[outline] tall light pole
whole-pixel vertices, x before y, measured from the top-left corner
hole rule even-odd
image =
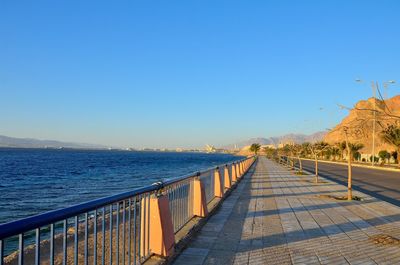
[[[376,122],[376,90],[378,87],[378,82],[376,82],[376,86],[375,87],[373,80],[371,83],[373,94],[374,105],[373,118],[373,125],[372,142],[372,166],[374,166],[375,160],[375,140]]]
[[[373,121],[372,140],[372,166],[374,166],[375,162],[375,141],[376,121],[376,90],[379,89],[379,85],[377,81],[371,81],[371,85],[372,89],[374,103],[373,101]],[[383,83],[386,90],[389,84],[393,84],[396,82],[393,80],[391,80]],[[356,82],[360,82],[358,83],[364,82],[360,79],[356,79]]]

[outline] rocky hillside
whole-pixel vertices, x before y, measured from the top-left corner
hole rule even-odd
[[[377,109],[376,119],[377,123],[375,137],[375,150],[377,154],[381,150],[394,151],[393,147],[383,142],[380,137],[380,134],[383,128],[380,124],[384,125],[396,123],[396,120],[389,117],[386,113],[390,113],[395,115],[400,116],[400,95],[383,101],[376,99],[370,98],[366,100],[359,101],[349,113],[349,115],[342,120],[342,122],[335,127],[330,132],[325,135],[324,140],[325,141],[332,144],[345,140],[344,130],[345,126],[349,128],[349,142],[362,143],[365,147],[361,151],[364,153],[371,153],[372,147],[373,117],[374,117],[372,109],[374,108],[374,100],[376,100],[376,111]]]

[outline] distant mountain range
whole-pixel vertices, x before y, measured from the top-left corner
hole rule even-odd
[[[319,141],[323,139],[326,133],[327,132],[317,132],[309,135],[301,134],[289,134],[281,136],[265,138],[259,137],[261,138],[252,138],[248,140],[232,144],[228,146],[224,146],[223,148],[227,149],[231,149],[235,147],[240,148],[251,145],[251,144],[256,143],[263,145],[275,145],[275,146],[281,143],[293,142],[296,143],[312,142]]]
[[[83,143],[67,142],[52,140],[42,140],[30,138],[19,138],[11,137],[0,135],[0,147],[25,148],[63,148],[86,149],[107,149],[110,147],[101,145]],[[264,138],[254,138],[227,146],[221,147],[224,149],[232,149],[236,146],[238,148],[242,148],[246,146],[250,145],[254,143],[258,143],[262,145],[266,145],[270,144],[277,145],[280,143],[293,142],[298,143],[309,142],[313,142],[318,140],[322,140],[325,134],[324,132],[318,132],[310,135],[300,134],[288,134],[283,136]]]
[[[0,135],[0,147],[26,148],[65,148],[88,149],[105,149],[108,147],[100,145],[81,143],[66,142],[51,140],[43,140],[28,138],[17,138]]]

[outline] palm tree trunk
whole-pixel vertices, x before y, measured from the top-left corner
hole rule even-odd
[[[347,195],[348,199],[348,200],[352,200],[352,164],[351,162],[352,160],[350,156],[351,156],[351,153],[349,149],[348,154],[349,158],[348,159],[348,197]]]
[[[315,157],[315,182],[318,183],[318,159],[316,154]]]
[[[400,148],[398,148],[397,153],[397,157],[398,167],[400,167]]]
[[[300,156],[298,156],[299,166],[300,173],[302,173],[303,168],[302,167],[302,162]]]
[[[347,132],[346,134],[346,144],[348,165],[348,191],[347,198],[348,200],[352,200],[352,175],[351,152],[350,145],[349,147]]]

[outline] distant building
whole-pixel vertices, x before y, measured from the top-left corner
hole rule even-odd
[[[286,145],[291,145],[291,146],[295,145],[295,142],[294,141],[286,140],[288,141],[281,142],[278,144],[278,148],[282,148]]]
[[[223,149],[219,149],[214,147],[214,146],[207,144],[206,143],[205,150],[208,153],[227,153],[227,150]]]
[[[276,149],[276,146],[272,144],[268,144],[266,145],[261,145],[261,148],[267,148]]]
[[[208,153],[212,153],[216,152],[217,149],[213,146],[208,144],[206,144],[205,149],[206,152]]]

